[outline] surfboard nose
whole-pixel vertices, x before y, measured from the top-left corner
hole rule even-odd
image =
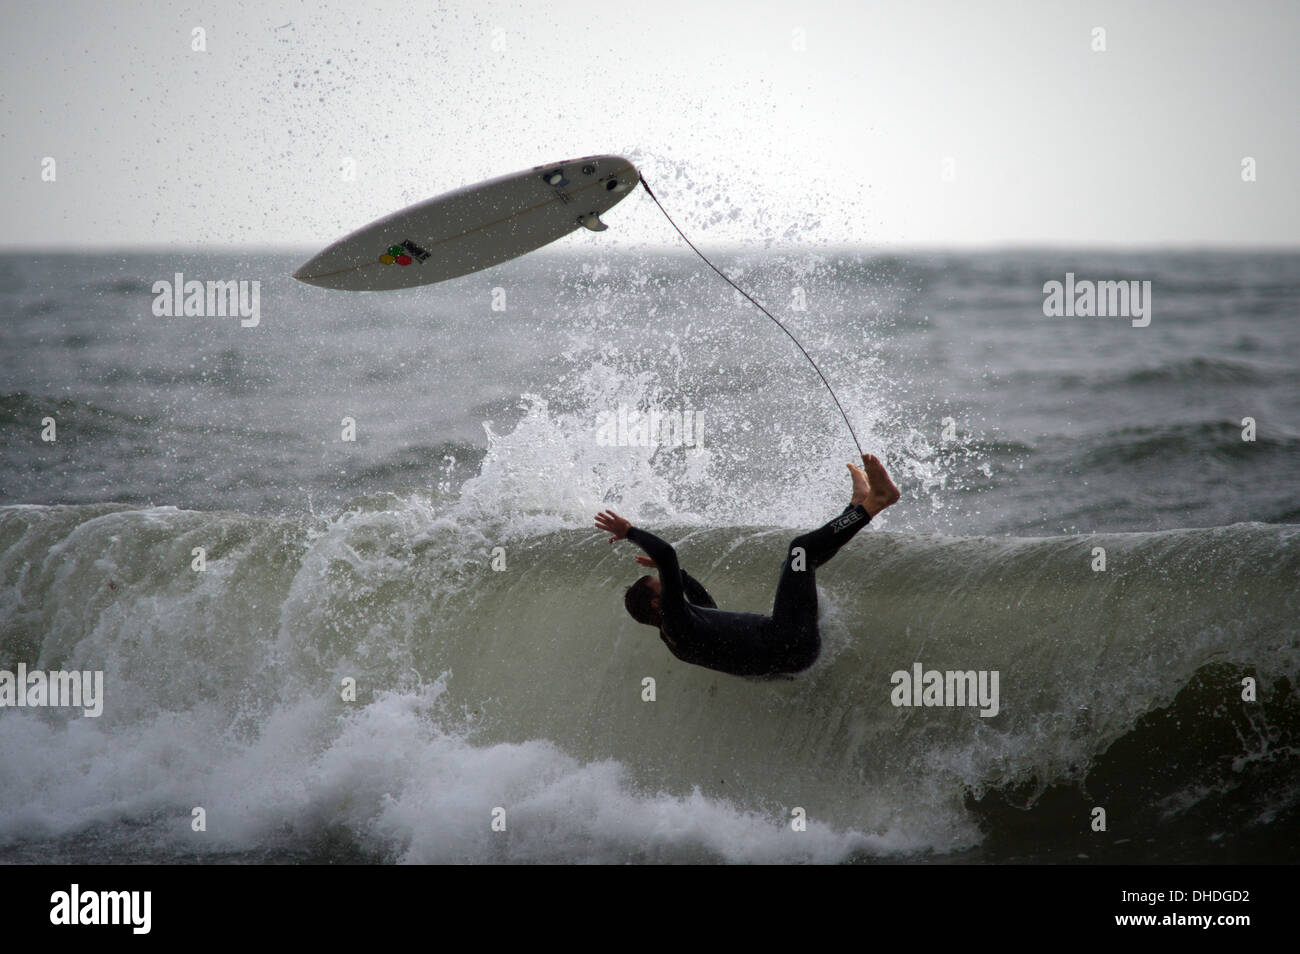
[[[305,263],[292,273],[292,278],[307,284],[317,285],[319,284],[315,279],[315,274],[316,270],[313,266],[314,259]]]
[[[292,273],[292,278],[305,284],[323,288],[332,288],[337,287],[330,281],[331,271],[327,263],[323,263],[318,260],[322,257],[318,255],[309,260]]]

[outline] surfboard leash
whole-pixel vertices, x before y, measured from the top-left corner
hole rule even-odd
[[[646,191],[672,226],[686,243],[710,268],[771,320],[792,340],[815,370],[830,395],[841,415],[858,450],[860,456],[864,453],[850,421],[829,382],[809,353],[788,329],[760,303],[713,264],[690,240],[678,226],[654,194],[644,176],[640,175],[640,181]]]

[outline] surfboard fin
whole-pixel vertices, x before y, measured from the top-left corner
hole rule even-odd
[[[590,230],[597,232],[607,230],[608,226],[599,219],[599,214],[594,212],[579,216],[578,220],[581,225]]]

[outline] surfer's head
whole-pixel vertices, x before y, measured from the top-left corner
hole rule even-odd
[[[637,621],[646,625],[659,627],[661,623],[659,609],[659,594],[661,583],[655,578],[648,575],[640,578],[627,588],[624,599],[625,606],[629,614]]]

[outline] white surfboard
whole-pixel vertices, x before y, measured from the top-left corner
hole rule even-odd
[[[637,185],[640,174],[627,158],[601,154],[537,167],[445,193],[384,217],[336,241],[299,268],[292,277],[306,283],[339,290],[373,291],[409,288],[462,276],[532,251],[583,227],[598,231],[606,227],[599,218]]]

